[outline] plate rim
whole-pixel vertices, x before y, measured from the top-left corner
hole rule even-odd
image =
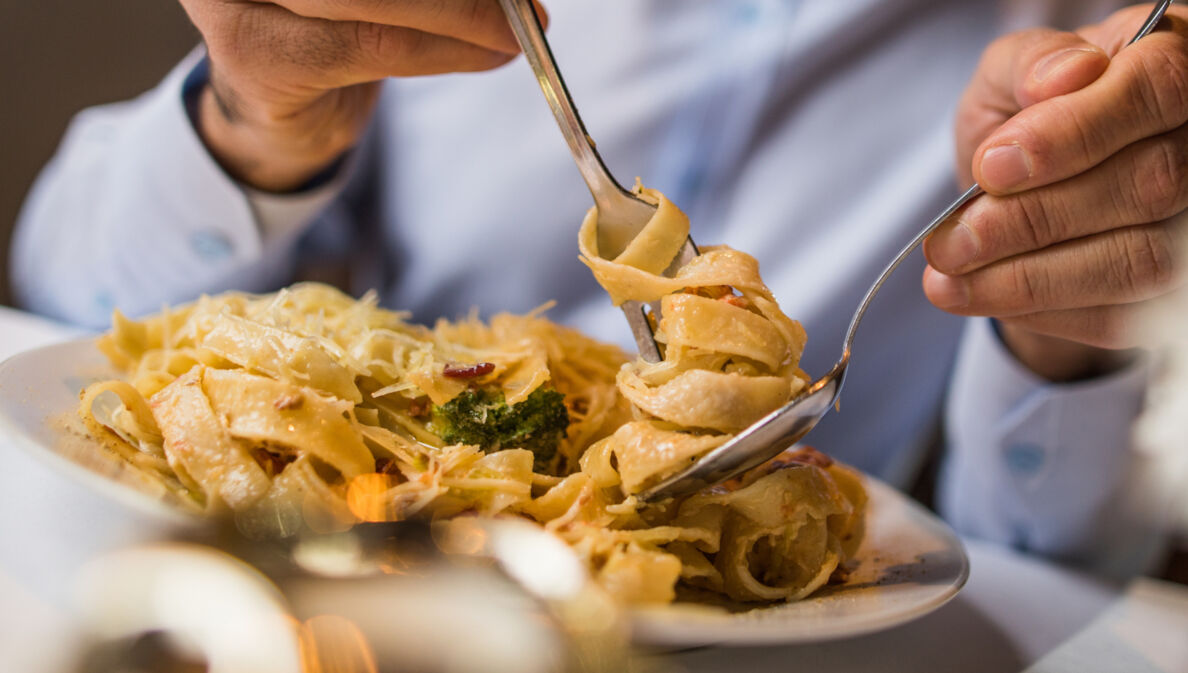
[[[72,460],[40,442],[16,420],[4,411],[4,406],[0,404],[0,447],[9,446],[24,453],[71,480],[88,488],[94,493],[109,498],[139,514],[149,516],[161,523],[175,525],[193,525],[202,521],[201,517],[190,514],[159,501],[143,491],[120,484]],[[41,346],[16,353],[0,362],[0,395],[4,395],[6,374],[19,360],[48,354],[58,350],[71,351],[88,347],[94,348],[96,353],[102,355],[95,346],[95,337],[83,337]]]

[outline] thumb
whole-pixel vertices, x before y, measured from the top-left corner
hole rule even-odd
[[[1047,29],[1035,29],[1010,34],[996,41],[987,48],[977,69],[959,104],[957,120],[958,166],[964,180],[972,182],[971,165],[972,157],[981,142],[1003,123],[1023,108],[1054,97],[1079,90],[1097,80],[1107,68],[1111,60],[1104,50],[1075,34]]]

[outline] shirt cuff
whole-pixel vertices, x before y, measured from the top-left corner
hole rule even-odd
[[[1140,412],[1151,368],[1148,357],[1141,357],[1123,369],[1103,377],[1059,385],[1039,378],[1015,359],[998,337],[989,319],[970,320],[957,358],[946,411],[947,451],[937,500],[942,513],[960,532],[1050,555],[1079,558],[1092,555],[1107,532],[1101,524],[1121,502],[1121,492],[1135,457],[1130,438],[1131,425]]]

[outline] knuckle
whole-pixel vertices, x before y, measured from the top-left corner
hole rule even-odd
[[[1133,74],[1138,102],[1160,123],[1167,129],[1178,127],[1188,119],[1188,49],[1155,48],[1148,51],[1143,59],[1136,59]]]
[[[1080,106],[1073,105],[1063,98],[1056,101],[1059,117],[1070,129],[1067,139],[1073,143],[1072,149],[1075,154],[1075,161],[1084,166],[1095,165],[1102,157],[1098,156],[1100,148],[1109,147],[1113,142],[1108,136],[1110,132],[1108,125],[1100,124]]]
[[[983,248],[981,255],[992,254],[1010,248],[1014,242],[1009,238],[1005,227],[997,226],[1000,219],[999,208],[994,197],[984,196],[968,206],[966,211],[958,216],[958,221],[969,229],[981,243]]]
[[[1121,266],[1120,273],[1127,289],[1134,295],[1144,297],[1154,292],[1160,292],[1170,287],[1174,282],[1177,275],[1177,264],[1175,259],[1173,234],[1164,226],[1135,227],[1127,236],[1118,238],[1118,244],[1122,249],[1117,258]]]
[[[1140,165],[1134,173],[1135,183],[1131,192],[1138,202],[1134,204],[1135,210],[1147,222],[1159,220],[1172,216],[1182,210],[1188,190],[1188,150],[1183,139],[1177,134],[1158,138],[1148,143],[1139,156]]]
[[[1026,246],[1024,250],[1037,250],[1060,240],[1053,225],[1051,208],[1039,192],[1032,191],[1011,200],[1012,220],[1018,224],[1013,228],[1019,244]]]
[[[1034,169],[1037,174],[1049,174],[1061,172],[1063,164],[1090,166],[1097,164],[1103,157],[1098,156],[1102,148],[1111,146],[1109,126],[1098,123],[1091,112],[1065,97],[1057,97],[1044,102],[1044,106],[1032,108],[1017,116],[1013,122],[1018,143],[1026,148],[1034,163]],[[1027,114],[1031,110],[1035,110],[1034,114]]]
[[[1144,230],[1139,255],[1139,259],[1145,266],[1148,275],[1157,290],[1168,288],[1175,283],[1179,274],[1179,263],[1177,252],[1177,246],[1174,234],[1165,226],[1154,226]]]
[[[370,22],[359,21],[354,23],[353,44],[353,49],[357,52],[369,54],[383,54],[390,45],[390,36],[385,26]]]
[[[1048,293],[1048,282],[1043,272],[1035,267],[1017,259],[1010,262],[1008,278],[1010,290],[1020,309],[1029,312],[1044,308],[1044,300]]]
[[[388,43],[384,46],[383,59],[397,62],[412,61],[415,55],[422,55],[433,52],[431,41],[439,39],[432,34],[420,30],[404,28],[392,28],[390,33]]]

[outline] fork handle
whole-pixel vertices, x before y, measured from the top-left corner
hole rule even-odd
[[[579,170],[596,202],[600,202],[603,194],[609,198],[616,192],[626,192],[611,175],[593,145],[556,65],[532,0],[499,0],[526,59],[533,71],[565,139],[569,146]]]

